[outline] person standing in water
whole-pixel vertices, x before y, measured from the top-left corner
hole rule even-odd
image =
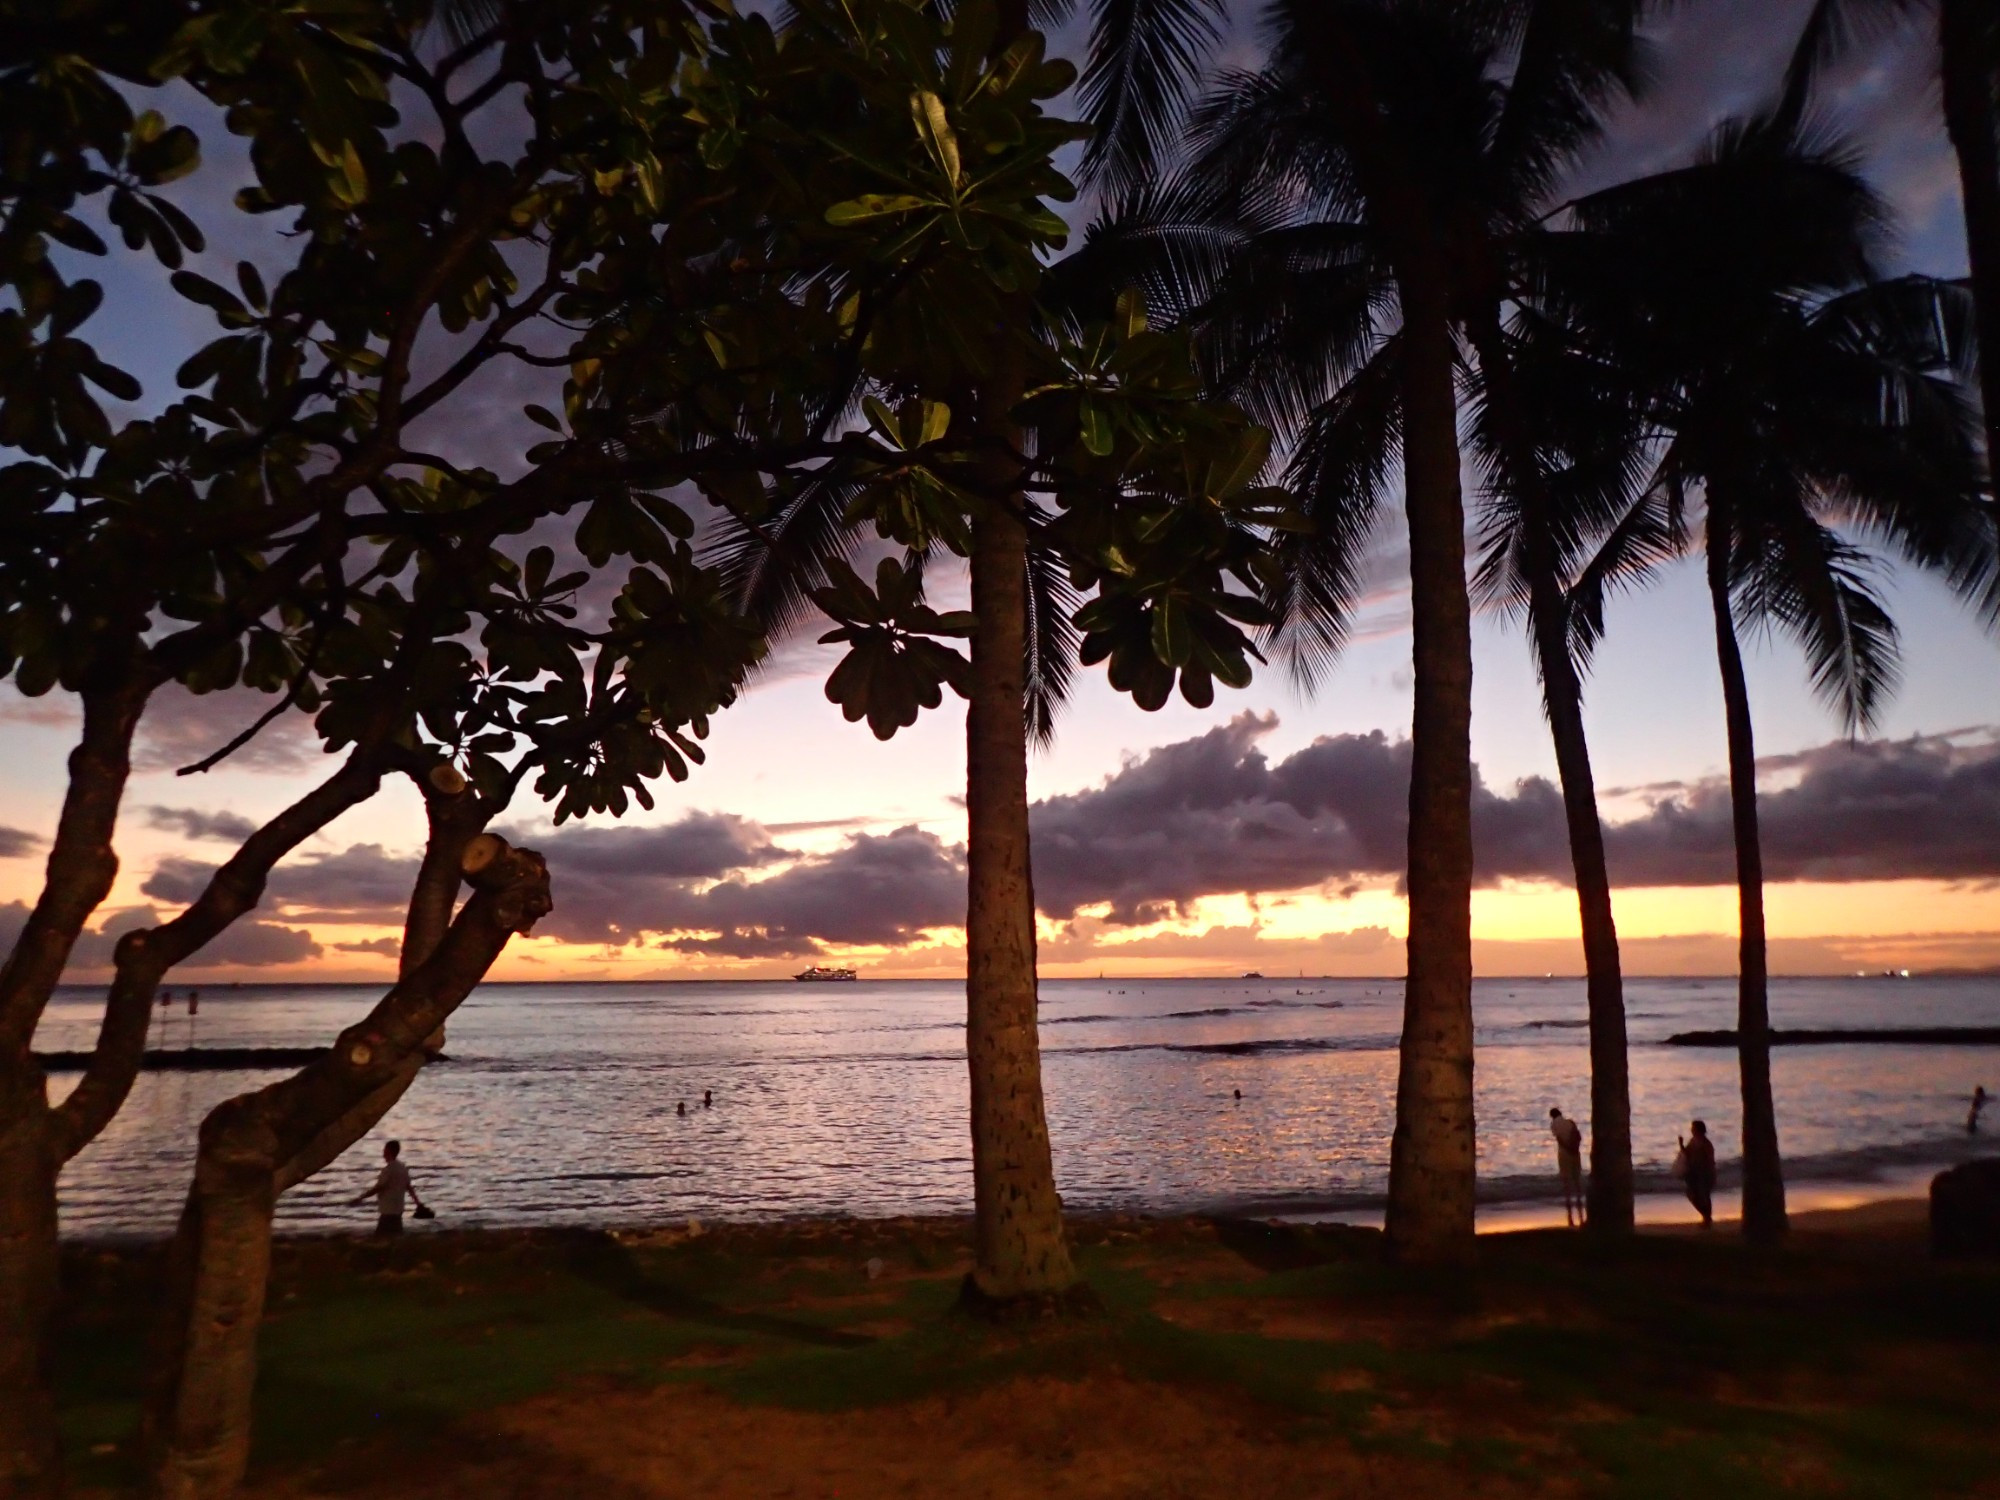
[[[372,1187],[351,1200],[350,1206],[357,1206],[373,1198],[378,1206],[378,1221],[375,1233],[379,1236],[392,1236],[403,1233],[403,1209],[405,1195],[415,1201],[420,1211],[425,1207],[415,1190],[407,1167],[400,1159],[400,1140],[390,1140],[383,1148],[384,1165]]]
[[[1550,1108],[1550,1129],[1556,1143],[1559,1169],[1564,1199],[1566,1224],[1574,1228],[1584,1221],[1585,1201],[1581,1152],[1582,1132],[1574,1121],[1564,1116],[1559,1108]]]
[[[1971,1101],[1966,1124],[1967,1135],[1977,1134],[1981,1114],[1990,1097],[1982,1086],[1976,1086]]]
[[[1712,1227],[1712,1196],[1716,1179],[1716,1163],[1715,1152],[1704,1121],[1697,1119],[1690,1122],[1691,1138],[1680,1141],[1681,1161],[1685,1190],[1689,1201],[1698,1210],[1704,1228]]]

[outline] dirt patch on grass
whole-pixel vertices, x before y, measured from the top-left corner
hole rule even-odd
[[[1339,1343],[1362,1342],[1380,1344],[1407,1340],[1411,1332],[1407,1324],[1371,1311],[1331,1302],[1283,1301],[1250,1297],[1217,1297],[1189,1299],[1162,1297],[1154,1309],[1166,1321],[1203,1332],[1254,1333],[1261,1337]]]
[[[983,1500],[1041,1497],[1319,1496],[1376,1497],[1562,1495],[1571,1491],[1474,1473],[1446,1461],[1362,1451],[1277,1424],[1255,1407],[1221,1393],[1197,1392],[1116,1376],[1082,1381],[1024,1377],[960,1397],[939,1397],[863,1411],[827,1414],[744,1406],[697,1386],[669,1385],[647,1393],[605,1391],[539,1398],[489,1415],[419,1458],[398,1460],[390,1478],[357,1453],[299,1484],[263,1489],[270,1496],[423,1494],[445,1500],[482,1500],[499,1494],[529,1500],[585,1493],[625,1500],[936,1496]]]

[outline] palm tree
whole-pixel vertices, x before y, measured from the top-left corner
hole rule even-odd
[[[1574,205],[1576,226],[1595,243],[1550,284],[1549,309],[1643,396],[1664,443],[1653,486],[1677,528],[1693,496],[1703,503],[1703,553],[1724,695],[1741,923],[1738,1027],[1744,1118],[1744,1233],[1760,1241],[1782,1235],[1787,1218],[1770,1077],[1766,945],[1752,717],[1738,634],[1744,627],[1781,629],[1806,651],[1814,685],[1854,732],[1872,725],[1896,678],[1897,641],[1861,539],[1877,539],[1990,605],[1994,569],[1991,517],[1982,507],[1975,422],[1958,378],[1970,320],[1963,296],[1925,278],[1883,279],[1877,262],[1887,214],[1838,141],[1801,139],[1795,122],[1769,118],[1726,126],[1693,166],[1601,193]]]
[[[1977,326],[1979,365],[1989,466],[2000,452],[2000,9],[1987,0],[1815,0],[1788,70],[1779,118],[1793,122],[1804,116],[1819,69],[1838,58],[1871,28],[1900,21],[1925,9],[1933,10],[1943,118],[1957,160]]]
[[[979,1305],[1061,1302],[1080,1281],[1066,1245],[1047,1127],[1039,1058],[1037,960],[1026,777],[1029,742],[1049,739],[1076,660],[1075,598],[1053,552],[1040,538],[1037,506],[1017,489],[1013,465],[1001,457],[989,477],[989,506],[971,527],[972,640],[967,723],[967,1034],[975,1190],[975,1266],[966,1291]],[[1100,128],[1086,152],[1085,171],[1106,181],[1141,174],[1162,141],[1173,132],[1203,53],[1218,38],[1222,0],[1090,0],[1091,40],[1080,93],[1085,113]],[[830,483],[806,489],[771,523],[720,537],[710,554],[732,574],[737,596],[775,631],[798,623],[829,561],[850,557],[865,536],[841,518],[846,496]],[[973,399],[982,435],[1019,447],[1010,419],[1026,385],[1021,367],[1002,359]],[[1070,0],[995,0],[992,52],[1003,53],[1031,24],[1058,24],[1078,7]],[[838,420],[856,393],[835,393],[825,419]],[[1030,298],[1013,306],[1023,326],[1038,319]]]
[[[1545,0],[1472,7],[1392,0],[1276,0],[1265,13],[1271,60],[1261,72],[1228,74],[1196,114],[1192,160],[1176,185],[1131,202],[1122,236],[1156,288],[1201,323],[1215,380],[1294,442],[1290,483],[1315,521],[1312,534],[1280,540],[1287,563],[1277,643],[1308,678],[1338,649],[1361,562],[1400,457],[1411,552],[1415,682],[1409,845],[1409,968],[1387,1226],[1393,1251],[1405,1260],[1460,1261],[1472,1252],[1474,1166],[1470,930],[1470,635],[1459,446],[1459,379],[1475,354],[1490,408],[1526,431],[1528,416],[1509,393],[1499,321],[1521,251],[1564,164],[1595,135],[1598,103],[1632,84],[1634,3]],[[1548,598],[1558,559],[1528,548],[1538,648],[1560,744],[1592,964],[1595,1172],[1607,1225],[1630,1222],[1629,1125],[1616,945],[1563,608]],[[1518,464],[1509,490],[1545,512],[1540,465]]]
[[[1477,368],[1474,434],[1487,480],[1479,514],[1483,553],[1474,581],[1479,596],[1526,620],[1557,763],[1577,895],[1586,974],[1591,1100],[1591,1160],[1586,1225],[1597,1235],[1630,1235],[1635,1223],[1628,1054],[1621,963],[1608,863],[1583,712],[1583,683],[1589,655],[1601,632],[1607,590],[1673,555],[1674,538],[1647,492],[1631,406],[1605,390],[1594,371],[1518,331],[1532,317],[1520,306],[1510,332],[1490,305],[1481,305],[1471,321]]]
[[[1032,580],[1052,581],[1054,569],[1034,565],[1024,496],[1009,458],[995,458],[983,513],[973,519],[970,564],[974,616],[967,729],[967,1031],[975,1186],[975,1266],[967,1282],[968,1299],[979,1305],[1052,1305],[1080,1284],[1065,1241],[1047,1127],[1039,1057],[1037,950],[1026,775],[1032,709],[1030,668],[1038,661],[1057,673],[1060,654],[1037,649],[1057,642],[1056,612],[1036,604]],[[1081,88],[1086,114],[1100,127],[1086,164],[1095,175],[1138,169],[1184,98],[1202,49],[1215,38],[1221,0],[1091,0],[1092,40]],[[999,361],[977,396],[978,423],[985,437],[1020,446],[1012,415],[1027,387],[1019,349]],[[993,52],[1001,53],[1036,22],[1053,25],[1075,10],[1075,0],[996,0]],[[1008,311],[1024,325],[1034,317],[1032,296],[1020,294]]]

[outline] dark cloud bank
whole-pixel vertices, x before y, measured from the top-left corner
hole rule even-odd
[[[1045,915],[1068,922],[1087,908],[1109,907],[1103,926],[1145,925],[1179,913],[1204,896],[1320,889],[1336,893],[1402,876],[1410,745],[1381,734],[1331,736],[1275,761],[1258,747],[1276,719],[1250,715],[1135,759],[1098,787],[1036,803],[1033,829],[1038,900]],[[774,830],[734,815],[696,812],[663,827],[583,826],[519,836],[549,856],[558,904],[537,932],[573,942],[621,945],[646,939],[694,956],[751,959],[811,957],[827,946],[904,945],[964,919],[964,850],[916,827],[853,835],[831,853],[804,854],[779,842]],[[1774,881],[1922,878],[1974,882],[2000,878],[2000,742],[1956,739],[1829,745],[1769,763],[1775,780],[1760,800],[1767,878]],[[1607,828],[1612,875],[1619,886],[1720,885],[1734,879],[1727,786],[1708,781],[1647,787],[1647,812]],[[289,863],[273,873],[266,904],[289,922],[400,924],[416,861],[365,843]],[[1473,805],[1479,881],[1570,881],[1560,794],[1547,780],[1528,779],[1506,793],[1476,782]],[[157,865],[142,892],[163,904],[193,900],[214,866],[174,856]],[[308,933],[260,922],[208,962],[284,962],[262,955],[313,942]],[[335,944],[343,952],[392,953],[390,940]]]
[[[264,967],[294,964],[321,957],[325,950],[310,931],[252,917],[237,921],[204,949],[193,967]],[[96,971],[110,968],[117,939],[133,929],[156,926],[172,915],[147,906],[118,909],[105,916],[97,929],[83,932],[71,952],[70,971]],[[11,950],[29,914],[29,905],[18,900],[0,904],[0,954]]]
[[[1038,898],[1047,914],[1064,919],[1092,902],[1111,902],[1114,921],[1146,923],[1203,895],[1282,890],[1401,877],[1404,861],[1410,745],[1378,734],[1324,738],[1274,764],[1256,746],[1276,721],[1244,715],[1199,737],[1154,750],[1096,788],[1036,804],[1034,831]],[[1778,767],[1798,779],[1759,799],[1766,878],[1773,881],[1904,879],[1984,880],[2000,876],[2000,745],[1921,740],[1868,744],[1834,743],[1788,758]],[[1613,883],[1623,887],[1727,884],[1734,879],[1728,791],[1723,781],[1659,786],[1645,815],[1606,827]],[[1473,816],[1478,880],[1571,880],[1560,793],[1548,780],[1532,778],[1503,794],[1475,780]]]

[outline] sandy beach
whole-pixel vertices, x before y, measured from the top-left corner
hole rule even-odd
[[[953,1311],[957,1283],[969,1262],[969,1223],[935,1218],[663,1229],[422,1232],[391,1244],[308,1236],[280,1241],[263,1344],[257,1451],[248,1492],[264,1496],[679,1497],[1317,1495],[2000,1495],[1990,1436],[2000,1417],[2000,1265],[1938,1265],[1927,1254],[1925,1201],[1900,1197],[1798,1213],[1789,1243],[1767,1256],[1747,1251],[1731,1228],[1651,1227],[1615,1250],[1562,1230],[1486,1234],[1471,1275],[1432,1278],[1385,1268],[1372,1230],[1239,1219],[1080,1217],[1073,1229],[1102,1313],[1079,1321],[993,1327]],[[121,1493],[154,1247],[71,1247],[62,1373],[69,1444],[88,1493]]]

